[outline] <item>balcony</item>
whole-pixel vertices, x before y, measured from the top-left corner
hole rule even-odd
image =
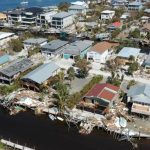
[[[150,106],[146,105],[139,104],[133,103],[131,112],[132,112],[145,115],[150,115]]]

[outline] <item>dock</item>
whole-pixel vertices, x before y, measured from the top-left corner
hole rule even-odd
[[[14,143],[13,142],[2,139],[0,140],[2,144],[6,145],[15,149],[24,150],[36,150],[25,146],[24,146]]]

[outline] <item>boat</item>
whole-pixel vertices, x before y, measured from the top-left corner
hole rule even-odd
[[[57,119],[61,121],[64,121],[64,119],[58,116]]]
[[[49,113],[49,117],[52,121],[56,119],[56,117],[54,115],[50,114]]]
[[[28,4],[28,0],[22,0],[21,3],[22,5],[27,4]]]

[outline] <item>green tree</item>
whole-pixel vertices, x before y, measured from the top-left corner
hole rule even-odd
[[[131,89],[129,88],[137,83],[136,82],[135,80],[130,80],[127,86],[127,89]]]
[[[121,32],[120,29],[117,29],[113,31],[111,35],[113,37],[111,38],[116,38],[117,35]]]
[[[129,36],[135,38],[139,38],[140,36],[140,30],[139,29],[135,29],[135,30],[129,33]]]
[[[78,77],[83,78],[87,77],[89,69],[90,69],[88,66],[89,63],[88,63],[86,59],[79,59],[75,64],[75,66],[79,68],[78,73]]]
[[[149,41],[150,39],[150,32],[148,32],[146,36]]]
[[[20,52],[22,50],[23,46],[22,41],[19,39],[12,39],[12,40],[8,42],[9,46],[10,47],[12,51],[16,52]]]
[[[31,49],[28,51],[28,55],[29,57],[40,52],[40,47],[38,46],[34,47],[36,48]]]
[[[70,5],[68,2],[62,2],[58,5],[58,9],[61,11],[68,11],[68,9]]]
[[[128,73],[131,75],[133,75],[133,72],[137,71],[139,67],[139,66],[138,62],[134,62],[131,64],[130,65],[128,69]]]
[[[54,94],[54,97],[58,100],[57,103],[60,111],[62,112],[65,108],[67,105],[68,98],[69,94],[69,92],[66,85],[60,82],[58,82],[58,84],[57,82],[55,86],[56,92],[56,94]]]
[[[26,40],[26,39],[34,37],[33,36],[33,34],[31,32],[27,31],[23,33],[20,37],[22,41]]]
[[[129,61],[133,62],[134,60],[135,62],[135,58],[132,54],[129,58]]]
[[[75,71],[73,67],[71,67],[67,70],[68,78],[70,81],[74,80],[75,76]]]

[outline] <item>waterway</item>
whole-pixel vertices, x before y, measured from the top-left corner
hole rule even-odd
[[[30,112],[26,112],[20,113],[15,116],[11,116],[3,110],[0,107],[0,134],[1,138],[2,138],[13,141],[13,142],[25,145],[29,147],[34,148],[37,150],[111,150],[109,149],[116,150],[132,150],[132,147],[130,143],[124,141],[120,142],[114,139],[112,135],[109,135],[105,132],[101,130],[96,130],[89,135],[80,135],[76,127],[71,127],[68,131],[68,127],[66,124],[58,122],[52,121],[45,115],[40,116],[36,116],[32,113]],[[144,140],[139,142],[139,145],[138,150],[150,150],[150,141],[148,140]]]
[[[39,6],[43,7],[51,5],[57,5],[61,2],[68,1],[66,2],[74,1],[72,0],[28,0],[28,4],[23,6],[26,7]],[[0,11],[2,11],[12,9],[17,7],[21,7],[22,5],[21,6],[21,1],[24,1],[22,0],[0,0]]]

